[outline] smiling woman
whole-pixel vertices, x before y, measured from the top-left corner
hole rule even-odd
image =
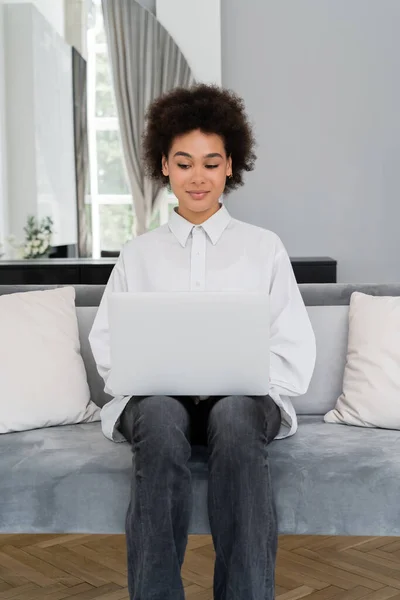
[[[219,208],[219,199],[223,193],[226,185],[226,178],[232,177],[232,158],[227,156],[222,138],[216,134],[205,134],[200,130],[196,130],[184,135],[176,137],[173,141],[168,158],[164,156],[162,160],[162,171],[165,177],[169,177],[171,187],[179,203],[179,214],[194,223],[202,222],[214,214]]]
[[[189,89],[178,88],[163,96],[152,104],[147,114],[147,127],[144,139],[144,160],[147,173],[151,178],[164,184],[169,184],[179,203],[179,214],[193,223],[199,224],[211,217],[219,208],[220,197],[243,184],[243,171],[253,171],[255,161],[253,133],[244,110],[243,100],[232,92],[212,85],[200,84]]]
[[[209,446],[208,512],[216,553],[214,580],[215,599],[227,598],[233,589],[237,600],[269,600],[274,598],[274,574],[278,533],[276,514],[266,446],[274,439],[292,436],[297,428],[296,413],[289,397],[306,393],[315,364],[316,350],[314,333],[283,242],[275,232],[233,218],[219,198],[242,184],[244,171],[252,171],[255,159],[253,134],[244,111],[243,101],[230,91],[203,84],[189,88],[176,89],[154,101],[149,107],[143,144],[145,170],[159,185],[170,185],[180,204],[171,213],[168,223],[125,244],[106,286],[89,338],[98,371],[104,380],[106,393],[115,396],[102,412],[103,430],[112,441],[129,440],[134,454],[131,489],[141,493],[133,493],[126,517],[128,585],[131,598],[162,598],[166,600],[184,600],[184,591],[181,576],[192,506],[192,484],[188,463],[192,444]],[[192,396],[182,395],[180,376],[146,396],[135,395],[135,384],[121,397],[110,379],[113,361],[110,344],[109,299],[112,293],[163,294],[162,301],[179,307],[185,291],[196,302],[209,291],[214,302],[226,302],[230,324],[217,335],[212,308],[208,319],[201,317],[193,304],[189,322],[182,319],[178,308],[171,330],[160,333],[149,307],[140,314],[141,326],[148,327],[148,340],[135,336],[135,344],[157,380],[161,371],[154,361],[155,352],[161,360],[167,351],[179,368],[189,356],[191,363],[183,378],[197,377],[213,386],[208,397],[196,382]],[[270,358],[263,374],[269,382],[269,395],[253,396],[252,392],[223,396],[212,375],[212,368],[225,369],[229,380],[233,364],[219,346],[220,336],[228,335],[233,351],[258,357],[258,345],[242,344],[228,306],[237,294],[254,297],[254,292],[262,292],[269,328],[268,353]],[[199,364],[195,352],[206,353],[213,367]],[[261,334],[260,322],[254,322],[254,336]],[[203,346],[196,334],[200,329],[205,338]],[[243,315],[249,328],[248,311],[245,304]],[[176,343],[180,333],[184,343]]]

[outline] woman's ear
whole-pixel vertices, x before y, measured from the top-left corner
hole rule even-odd
[[[162,158],[162,172],[164,176],[168,177],[169,175],[169,171],[167,158],[164,155]]]
[[[230,155],[227,161],[227,171],[226,173],[227,177],[231,177],[233,175],[232,166],[232,158]]]

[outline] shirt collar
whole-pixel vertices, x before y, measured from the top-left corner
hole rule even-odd
[[[231,219],[229,212],[222,203],[220,209],[208,219],[204,222],[201,225],[210,238],[211,242],[215,245],[228,225]],[[183,247],[185,247],[190,234],[195,225],[184,218],[176,212],[176,208],[174,208],[170,215],[168,224],[169,228]]]

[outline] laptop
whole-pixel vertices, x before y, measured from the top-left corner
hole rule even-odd
[[[111,369],[107,384],[114,395],[183,395],[187,396],[208,395],[267,395],[269,391],[269,341],[270,331],[269,294],[264,292],[232,292],[184,291],[180,292],[133,292],[111,293],[108,299],[108,310],[110,335]]]

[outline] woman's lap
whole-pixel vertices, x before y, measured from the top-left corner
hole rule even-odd
[[[191,396],[164,396],[156,397],[134,396],[128,402],[120,418],[118,428],[127,440],[132,444],[132,433],[134,420],[137,415],[147,413],[156,427],[161,428],[166,425],[165,421],[177,420],[177,425],[187,429],[188,439],[191,445],[208,446],[207,435],[208,425],[222,429],[230,427],[235,429],[237,435],[249,428],[261,428],[269,444],[279,432],[281,421],[280,409],[269,396],[213,396],[196,404]],[[165,413],[161,410],[164,405]],[[213,410],[218,403],[217,409]]]

